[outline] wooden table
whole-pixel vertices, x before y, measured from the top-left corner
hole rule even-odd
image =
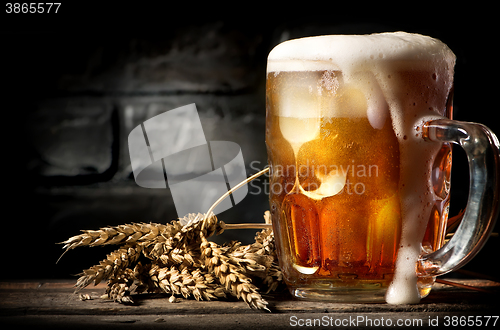
[[[272,313],[252,310],[242,301],[199,301],[179,299],[179,303],[169,303],[167,295],[153,294],[134,295],[135,305],[123,305],[98,298],[104,293],[104,284],[84,289],[81,293],[90,295],[92,299],[83,301],[79,299],[79,295],[73,293],[74,280],[39,280],[37,281],[8,281],[0,282],[0,323],[3,329],[17,328],[28,329],[48,328],[53,329],[93,329],[97,328],[116,329],[252,329],[312,328],[307,325],[315,325],[321,328],[399,328],[398,325],[422,328],[428,327],[443,326],[478,325],[480,321],[483,328],[488,320],[488,327],[500,328],[500,283],[484,280],[449,280],[482,288],[489,292],[480,292],[437,283],[430,295],[417,305],[353,304],[325,303],[293,300],[287,293],[266,296]]]

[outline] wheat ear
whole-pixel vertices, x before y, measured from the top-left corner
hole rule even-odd
[[[58,243],[60,244],[64,244],[63,249],[65,250],[56,263],[60,260],[65,253],[72,249],[83,246],[89,246],[116,245],[130,243],[143,243],[154,242],[158,237],[165,236],[173,236],[182,229],[182,225],[177,221],[172,221],[172,223],[167,225],[152,223],[137,223],[127,224],[111,227],[105,227],[98,230],[82,230],[82,234],[71,237],[65,241]]]
[[[131,287],[134,283],[135,277],[134,270],[127,268],[120,274],[116,276],[108,282],[108,285],[106,290],[106,294],[100,298],[104,298],[111,299],[116,302],[125,304],[129,304],[133,303],[133,299],[131,297]]]
[[[208,300],[226,297],[225,290],[214,282],[214,278],[211,274],[203,273],[198,269],[193,271],[187,268],[185,268],[180,271],[175,267],[160,267],[156,265],[151,268],[151,269],[149,274],[154,283],[165,293],[181,295],[185,298],[187,298],[192,295],[196,300]]]
[[[201,247],[202,249],[202,256],[205,260],[205,266],[209,272],[213,272],[222,286],[234,296],[245,301],[252,309],[263,309],[269,311],[266,305],[269,304],[261,296],[258,292],[258,288],[253,284],[251,278],[245,274],[246,270],[242,263],[243,261],[255,264],[246,260],[233,258],[229,255],[232,249],[232,246],[219,247],[216,243],[203,240]]]
[[[93,282],[95,286],[102,281],[114,276],[118,276],[119,274],[137,261],[141,252],[141,247],[136,244],[131,244],[114,251],[107,255],[106,259],[102,260],[99,264],[85,270],[81,274],[82,276],[78,279],[75,285],[76,288],[75,293],[86,287]]]
[[[184,247],[190,247],[189,250],[193,250],[195,245],[201,243],[201,237],[208,238],[215,234],[221,234],[224,230],[225,223],[218,220],[216,216],[212,214],[209,218],[204,215],[199,213],[197,214],[188,214],[181,220],[187,224],[182,225],[180,221],[173,221],[176,227],[179,227],[179,231],[170,233],[170,236],[165,234],[156,237],[154,241],[144,243],[144,252],[145,256],[153,260],[162,261],[165,265],[169,263],[168,259],[173,258],[174,263],[182,263],[175,260],[177,254],[178,257],[180,252],[187,249]],[[187,253],[183,253],[184,257],[190,258]]]

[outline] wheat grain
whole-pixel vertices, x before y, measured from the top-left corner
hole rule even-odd
[[[92,300],[93,298],[88,294],[80,294],[79,297],[80,300],[83,301],[88,300]]]

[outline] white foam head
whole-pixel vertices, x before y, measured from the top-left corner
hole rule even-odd
[[[454,67],[455,56],[448,46],[437,39],[422,35],[403,32],[395,32],[366,35],[333,35],[309,37],[286,41],[276,46],[269,54],[267,72],[288,71],[344,70],[356,66],[367,64],[371,65],[388,60],[444,60]]]

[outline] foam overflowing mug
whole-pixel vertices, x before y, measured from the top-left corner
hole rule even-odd
[[[287,286],[295,297],[344,302],[360,302],[417,303],[429,293],[436,277],[462,266],[476,254],[488,238],[498,214],[499,143],[495,135],[483,125],[452,120],[452,98],[455,55],[444,43],[427,36],[399,32],[367,35],[338,35],[311,37],[286,41],[276,46],[268,56],[266,98],[266,140],[270,170],[270,205],[279,259]],[[460,145],[467,153],[470,171],[470,193],[464,217],[452,239],[444,245],[448,218],[452,143]]]

